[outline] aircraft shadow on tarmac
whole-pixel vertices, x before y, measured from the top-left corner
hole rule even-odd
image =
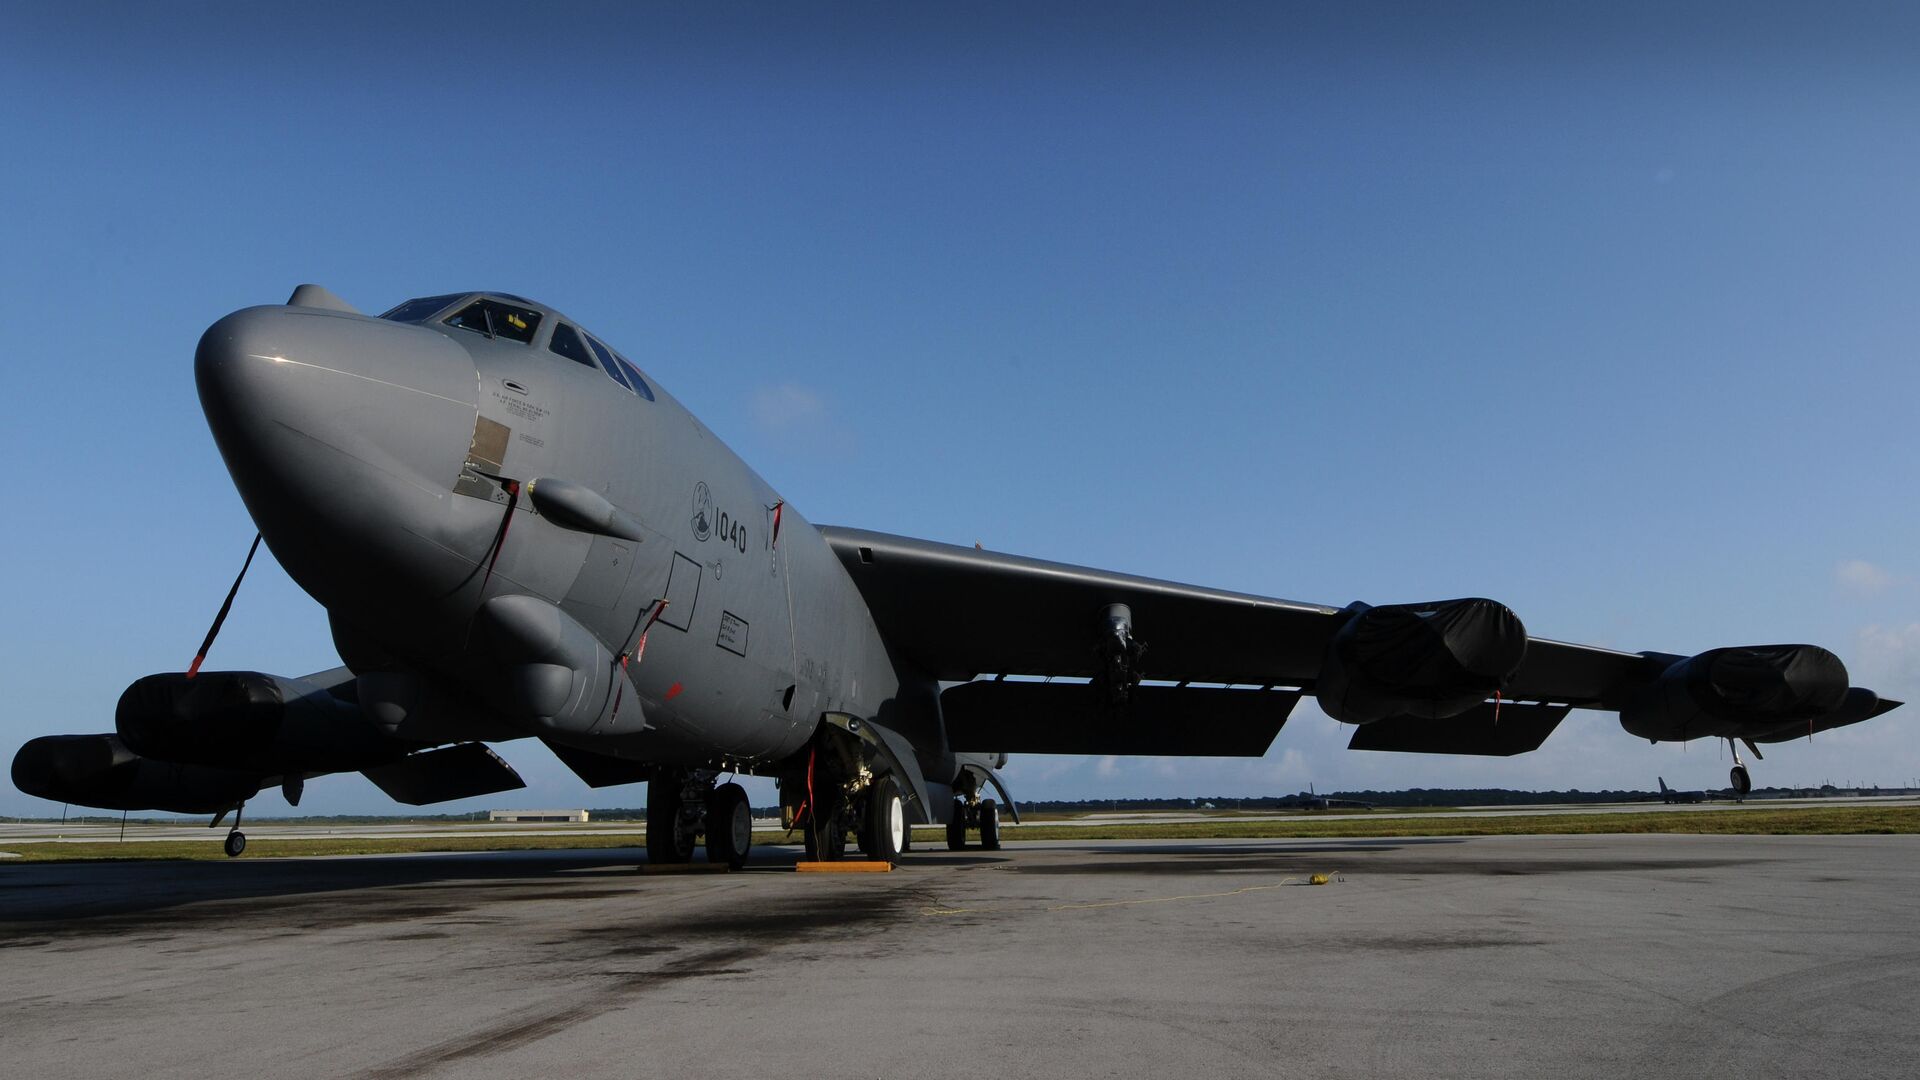
[[[353,890],[454,886],[476,889],[568,883],[573,891],[584,879],[630,882],[645,853],[629,848],[556,851],[519,851],[399,856],[180,862],[133,860],[105,862],[29,863],[0,867],[0,943],[4,942],[7,926],[146,915],[206,902],[245,900],[285,901]],[[1226,846],[1183,843],[1120,848],[1092,845],[1067,848],[1085,859],[1064,865],[1036,855],[1025,868],[1013,853],[926,851],[902,855],[902,868],[1005,865],[1040,873],[1151,872],[1203,872],[1225,866],[1254,869],[1237,861],[1249,857],[1299,856],[1390,851],[1415,840],[1327,845],[1243,843]],[[768,845],[756,848],[746,872],[788,872],[801,856],[797,847]]]

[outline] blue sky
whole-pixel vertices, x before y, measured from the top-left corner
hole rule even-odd
[[[1301,600],[1342,604],[1492,595],[1544,636],[1668,651],[1801,639],[1834,647],[1861,681],[1894,696],[1920,696],[1920,435],[1915,432],[1920,265],[1920,13],[1894,5],[1340,5],[565,6],[13,6],[0,48],[0,284],[8,301],[10,407],[0,443],[14,469],[0,551],[11,580],[0,608],[0,750],[47,732],[108,730],[118,692],[137,675],[185,666],[253,533],[199,414],[189,363],[200,330],[224,313],[318,280],[363,309],[468,286],[506,289],[558,304],[642,364],[817,522],[855,525]],[[1344,730],[1304,703],[1267,758],[1253,763],[1017,759],[1015,793],[1037,797],[1272,793],[1363,786],[1632,787],[1722,784],[1727,764],[1712,744],[1647,747],[1602,714],[1576,714],[1540,753],[1506,761],[1347,753]],[[268,561],[248,581],[211,664],[300,674],[334,663],[322,613]],[[1911,710],[1769,754],[1758,782],[1905,784],[1920,774]],[[640,789],[589,792],[532,742],[502,747],[530,780],[517,805],[634,803]],[[358,776],[314,782],[304,809],[345,812],[391,806]],[[58,812],[6,789],[0,813]]]

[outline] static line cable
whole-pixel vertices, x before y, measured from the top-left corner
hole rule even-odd
[[[655,601],[644,625],[640,630],[637,642],[631,650],[621,653],[616,659],[616,692],[611,713],[608,722],[610,726],[617,719],[623,696],[626,679],[620,677],[627,673],[629,662],[643,660],[647,637],[652,625],[660,618],[669,602],[665,597]]]
[[[508,501],[497,533],[492,545],[482,586],[482,595],[489,582],[504,544],[522,486],[515,480],[505,480],[503,486],[508,495]]]
[[[191,679],[196,676],[230,612],[234,600],[261,542],[261,536],[257,531],[241,569],[232,585],[186,673],[186,678]]]

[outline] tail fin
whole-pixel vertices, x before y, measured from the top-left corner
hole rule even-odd
[[[1664,778],[1657,778],[1663,795],[1669,793],[1669,788],[1665,783]]]

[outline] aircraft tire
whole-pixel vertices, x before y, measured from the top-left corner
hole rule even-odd
[[[694,837],[687,828],[680,813],[680,776],[664,770],[648,783],[646,846],[649,862],[656,865],[677,864],[690,861],[694,846]]]
[[[246,850],[247,840],[245,834],[235,829],[226,836],[223,846],[223,850],[228,857],[238,857]]]
[[[744,789],[739,784],[729,783],[715,788],[707,797],[706,853],[709,862],[722,863],[735,870],[741,869],[747,861],[752,839],[752,822],[750,804]]]
[[[845,821],[838,812],[823,819],[817,826],[810,821],[803,828],[806,859],[810,861],[837,861],[844,858],[846,852],[847,832]]]
[[[872,860],[892,863],[897,861],[903,846],[903,835],[907,829],[905,806],[897,785],[891,777],[879,779],[870,791],[863,807],[863,851]]]
[[[997,804],[991,799],[983,799],[980,804],[979,817],[979,828],[981,840],[982,850],[999,850],[1001,845],[998,830]]]
[[[1749,773],[1745,765],[1735,765],[1730,772],[1730,785],[1736,794],[1743,797],[1750,793],[1752,786]]]
[[[955,799],[952,804],[950,817],[947,826],[947,846],[949,851],[960,851],[965,849],[967,828],[967,805],[964,800]]]

